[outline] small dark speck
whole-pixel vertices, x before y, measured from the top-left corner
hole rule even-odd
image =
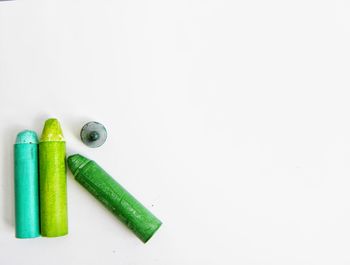
[[[111,251],[113,252],[114,255],[116,252],[116,250]]]
[[[151,206],[152,207],[154,207],[153,203]]]

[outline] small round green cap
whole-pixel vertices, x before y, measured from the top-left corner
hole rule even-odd
[[[99,147],[104,144],[107,138],[107,131],[105,127],[100,123],[92,121],[85,124],[81,130],[80,137],[81,135],[81,139],[85,145],[92,148],[96,148]]]
[[[38,138],[36,132],[29,130],[24,130],[17,134],[16,140],[16,144],[38,144]]]

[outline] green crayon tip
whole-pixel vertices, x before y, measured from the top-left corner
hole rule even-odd
[[[42,134],[40,140],[40,142],[45,142],[60,141],[64,141],[63,133],[60,125],[59,121],[56,119],[51,118],[51,119],[46,120]]]
[[[78,154],[76,154],[69,156],[67,159],[68,166],[73,174],[75,176],[79,170],[80,169],[84,166],[89,162],[92,161]]]
[[[17,134],[16,143],[17,144],[38,144],[38,138],[36,132],[28,130],[26,130]]]

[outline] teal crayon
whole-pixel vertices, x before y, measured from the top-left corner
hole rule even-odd
[[[14,168],[15,202],[15,208],[16,238],[32,238],[40,236],[39,213],[39,200],[38,177],[38,140],[36,132],[26,130],[21,132],[17,135],[16,142],[14,146]]]

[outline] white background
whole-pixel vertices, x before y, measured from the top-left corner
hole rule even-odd
[[[0,3],[0,264],[43,264],[58,265],[121,264],[125,265],[248,264],[350,264],[350,2],[345,0],[244,1],[224,0],[95,0],[19,0]],[[105,209],[68,174],[69,236],[53,239],[17,240],[14,236],[13,170],[12,146],[18,131],[28,128],[40,133],[44,122],[48,117],[56,117],[62,122],[69,154],[77,152],[95,160],[163,221],[163,226],[147,244],[142,243]],[[103,123],[109,131],[108,141],[100,149],[90,149],[81,143],[78,133],[83,124],[91,119]]]

